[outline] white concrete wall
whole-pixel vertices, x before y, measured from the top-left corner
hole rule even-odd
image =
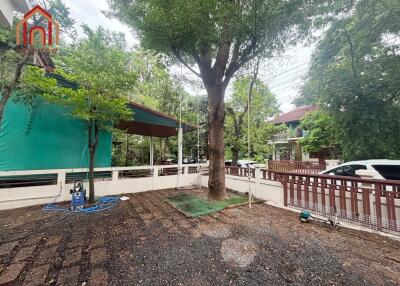
[[[187,186],[198,184],[200,178],[202,186],[208,187],[208,176],[195,173],[189,175],[189,167],[197,167],[196,163],[190,165],[184,165],[184,172],[178,180],[178,175],[158,176],[159,170],[163,168],[177,168],[177,165],[136,167],[116,168],[99,168],[94,170],[100,172],[107,171],[112,173],[112,177],[107,179],[95,181],[96,196],[114,195],[149,191],[153,190]],[[20,171],[0,172],[0,177],[15,176],[50,174],[57,174],[57,184],[51,185],[20,187],[0,188],[0,209],[8,209],[48,203],[56,199],[56,201],[66,201],[70,200],[69,190],[72,188],[72,184],[65,184],[65,178],[67,173],[72,173],[87,172],[87,169],[64,169],[60,170]],[[254,196],[265,200],[279,206],[284,206],[284,193],[282,184],[280,182],[262,179],[262,173],[260,169],[256,167],[255,174],[255,178],[249,179],[245,177],[226,175],[226,187],[233,190],[244,193],[249,191],[250,188]],[[146,177],[129,178],[123,177],[119,178],[120,172],[130,170],[149,170],[153,172]],[[376,204],[373,192],[374,185],[358,182],[358,188],[372,188],[370,198],[371,219],[376,218]],[[400,227],[400,199],[394,199],[395,205],[396,219]],[[387,213],[386,198],[382,196],[382,218],[386,221]],[[357,196],[357,201],[359,213],[363,213],[362,198],[361,192]],[[346,207],[350,213],[351,207],[350,192],[346,192]],[[325,193],[326,206],[329,208],[329,192],[327,187]],[[339,208],[339,191],[335,190],[335,203]],[[321,206],[321,189],[317,187],[317,193],[319,206]],[[313,202],[312,188],[310,185],[309,202]],[[297,199],[296,185],[294,185],[294,199]],[[288,202],[290,194],[290,187],[288,183]],[[304,203],[304,191],[302,191],[302,203]],[[337,180],[336,184],[341,185],[340,180]],[[203,169],[208,165],[202,164]],[[306,174],[298,174],[303,177]],[[303,205],[299,207],[307,207]]]
[[[271,202],[278,204],[283,205],[283,188],[281,183],[279,182],[261,179],[261,173],[260,169],[256,169],[255,176],[257,179],[251,177],[250,183],[250,187],[252,192],[255,197],[262,199],[266,201]],[[248,177],[243,177],[230,175],[226,175],[225,178],[226,188],[236,191],[244,193],[249,192],[249,182]],[[208,187],[208,176],[201,176],[201,182],[203,187]]]
[[[184,165],[184,172],[178,180],[178,175],[158,176],[158,170],[164,168],[174,168],[178,165],[157,166],[109,168],[96,168],[95,171],[112,171],[112,178],[108,179],[95,181],[95,192],[96,196],[114,195],[128,193],[144,192],[153,190],[187,186],[198,183],[198,173],[189,174],[189,167],[196,167],[196,164]],[[51,185],[20,187],[4,188],[0,188],[0,210],[4,209],[8,209],[49,203],[53,201],[68,201],[71,197],[69,191],[73,186],[73,184],[65,184],[65,177],[67,173],[72,173],[87,172],[87,169],[62,169],[60,170],[17,171],[4,172],[0,172],[0,177],[15,176],[50,174],[57,174],[57,184]],[[119,172],[126,170],[153,170],[153,175],[148,177],[128,178],[119,178]],[[86,182],[85,184],[86,189],[88,189]]]

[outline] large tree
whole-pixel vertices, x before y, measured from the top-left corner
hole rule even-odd
[[[271,0],[267,1],[253,0],[234,1],[230,0],[206,0],[202,1],[182,0],[161,1],[157,0],[108,0],[111,8],[111,13],[126,23],[136,31],[144,47],[156,50],[173,57],[178,60],[201,79],[207,92],[208,98],[209,152],[210,163],[209,168],[209,194],[211,198],[219,199],[226,198],[224,170],[224,148],[223,131],[225,111],[224,102],[225,91],[231,79],[238,70],[258,56],[267,57],[284,50],[285,46],[291,44],[308,35],[313,24],[323,22],[323,17],[318,15],[328,15],[344,8],[343,3],[348,1],[324,1],[318,0],[308,1],[304,0],[290,1]]]
[[[34,60],[35,56],[33,50],[23,49],[16,45],[16,37],[15,24],[21,19],[21,15],[17,15],[19,16],[14,18],[14,23],[12,27],[8,27],[0,26],[0,99],[0,130],[2,121],[4,110],[7,103],[12,97],[15,90],[19,88],[25,88],[19,84],[24,67],[28,64],[35,64]],[[30,6],[39,5],[46,9],[60,25],[62,35],[75,36],[75,31],[74,26],[75,22],[69,15],[69,8],[59,0],[30,0],[29,2]],[[43,17],[36,15],[34,15],[29,24],[30,25],[38,26],[43,25]],[[25,89],[25,94],[29,93],[29,91]],[[26,102],[27,97],[23,98]],[[22,98],[14,98],[17,100]]]
[[[137,74],[132,70],[130,54],[121,49],[121,39],[119,35],[109,33],[100,27],[94,31],[84,25],[86,37],[66,50],[64,54],[57,59],[57,68],[53,74],[43,76],[43,70],[38,68],[28,68],[22,82],[40,91],[49,102],[63,105],[70,111],[70,115],[86,121],[88,141],[87,149],[89,154],[89,201],[94,202],[94,174],[95,158],[99,137],[100,129],[110,129],[118,120],[131,118],[131,112],[127,105],[128,93],[136,81]],[[65,80],[72,84],[64,85]]]
[[[400,2],[390,0],[365,0],[358,2],[354,9],[345,17],[334,22],[329,29],[325,32],[314,53],[307,83],[304,87],[302,97],[297,100],[297,104],[315,102],[320,103],[322,109],[328,112],[334,123],[336,139],[337,143],[341,146],[343,159],[348,160],[383,158],[400,158],[400,127],[400,72],[400,43],[398,38],[400,31]]]

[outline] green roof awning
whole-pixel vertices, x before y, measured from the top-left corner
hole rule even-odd
[[[179,121],[176,119],[167,115],[151,109],[144,106],[131,101],[127,104],[133,110],[133,117],[131,121],[122,121],[118,123],[117,127],[122,130],[126,131],[127,133],[147,136],[158,137],[163,137],[176,136],[178,132],[179,125]],[[191,125],[186,123],[182,123],[183,132],[189,132],[195,130],[195,127]]]
[[[178,134],[179,122],[177,119],[134,102],[130,101],[127,106],[133,110],[133,118],[129,121],[119,121],[116,127],[128,133],[156,137],[164,137],[175,136]],[[45,75],[56,79],[59,85],[65,87],[75,89],[77,88],[77,83],[70,82],[60,75],[49,72]],[[192,131],[196,129],[196,127],[186,123],[182,123],[183,133]]]

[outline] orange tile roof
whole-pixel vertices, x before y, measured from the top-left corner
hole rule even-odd
[[[310,105],[308,106],[304,106],[294,109],[290,111],[277,116],[277,117],[270,121],[272,123],[277,124],[290,122],[299,121],[308,113],[315,111],[319,108],[318,105]]]

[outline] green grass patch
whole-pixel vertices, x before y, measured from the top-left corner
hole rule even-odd
[[[229,206],[233,206],[242,204],[247,202],[248,199],[247,196],[239,194],[231,194],[228,198],[223,201],[216,201],[212,202],[198,197],[194,195],[183,193],[178,194],[167,198],[166,201],[171,205],[189,217],[196,217],[205,215],[217,212]]]
[[[179,210],[187,216],[192,217],[196,217],[213,213],[217,212],[223,209],[227,204],[223,202],[219,202],[213,203],[198,197],[189,194],[181,193],[177,195],[167,198],[166,201],[173,206]]]
[[[231,196],[225,200],[223,201],[226,202],[229,206],[240,205],[248,202],[248,197],[243,195],[233,195]]]

